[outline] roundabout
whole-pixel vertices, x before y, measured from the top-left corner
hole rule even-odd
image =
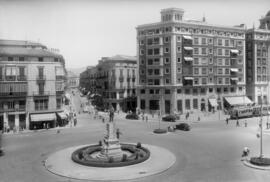
[[[85,166],[74,162],[71,158],[73,152],[81,148],[89,146],[90,145],[84,145],[76,146],[64,149],[56,152],[52,154],[46,159],[45,164],[46,169],[51,172],[57,175],[69,178],[84,180],[127,180],[139,178],[148,176],[160,173],[168,169],[175,163],[176,157],[168,150],[154,145],[142,144],[142,146],[147,148],[151,154],[149,158],[143,162],[136,164],[123,167],[95,167]]]

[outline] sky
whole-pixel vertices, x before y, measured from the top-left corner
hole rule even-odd
[[[173,7],[185,9],[184,19],[201,19],[204,15],[208,23],[212,24],[233,26],[244,23],[248,28],[259,27],[259,19],[267,13],[270,9],[270,0],[132,0],[45,0],[0,0],[0,39],[25,40],[40,42],[51,48],[57,48],[64,57],[66,61],[66,68],[79,68],[97,64],[101,57],[107,57],[117,55],[117,54],[135,56],[136,54],[136,26],[143,24],[158,22],[160,21],[160,9]]]

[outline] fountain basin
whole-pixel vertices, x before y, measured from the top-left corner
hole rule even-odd
[[[117,157],[103,155],[102,152],[102,146],[98,145],[92,145],[80,148],[76,150],[72,153],[71,158],[74,162],[85,166],[98,167],[104,167],[102,168],[111,167],[120,167],[132,165],[144,162],[145,161],[150,157],[150,151],[146,148],[140,145],[128,144],[123,144],[122,142],[121,147],[122,152],[121,155],[123,156],[115,156]]]

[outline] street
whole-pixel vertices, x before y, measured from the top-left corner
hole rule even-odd
[[[256,136],[258,123],[258,118],[253,118],[247,119],[248,127],[244,127],[244,123],[240,121],[241,126],[236,128],[235,121],[230,121],[227,126],[224,120],[220,121],[214,120],[208,121],[194,122],[190,121],[192,128],[190,132],[178,131],[159,135],[152,132],[155,128],[158,128],[158,121],[151,120],[147,123],[140,120],[127,120],[116,113],[116,124],[119,129],[123,133],[120,138],[120,142],[139,142],[163,147],[174,153],[176,157],[176,163],[168,170],[160,174],[132,181],[146,181],[144,182],[169,181],[214,181],[270,181],[270,175],[268,171],[262,171],[249,168],[243,165],[241,161],[241,152],[245,146],[249,147],[251,151],[250,156],[259,156],[259,140]],[[88,113],[82,113],[78,115],[78,123],[77,127],[68,127],[60,129],[60,133],[57,134],[56,129],[44,130],[20,134],[8,135],[3,135],[3,147],[5,151],[5,155],[0,158],[0,182],[33,182],[78,181],[80,180],[69,179],[55,175],[47,171],[43,166],[43,162],[50,154],[62,149],[73,146],[87,144],[96,143],[104,137],[105,133],[105,126],[100,119],[94,120]],[[270,142],[270,134],[265,134],[263,139],[264,143],[264,154],[270,157],[270,146],[266,144]],[[79,110],[81,99],[77,93],[72,99],[77,111]],[[165,122],[161,122],[161,128],[165,128],[176,123]]]

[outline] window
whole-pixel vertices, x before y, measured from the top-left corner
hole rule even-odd
[[[181,53],[181,47],[179,45],[177,48],[177,52],[180,53]]]
[[[213,73],[213,68],[211,66],[209,69],[209,73]]]
[[[231,55],[230,54],[230,52],[227,48],[225,51],[225,56]]]
[[[194,78],[194,84],[197,85],[199,84],[199,79],[198,78]]]
[[[197,89],[193,89],[193,95],[197,95],[198,94],[198,90]]]
[[[213,64],[213,58],[209,58],[209,64]]]
[[[145,94],[145,89],[141,89],[140,92],[141,94]]]
[[[187,99],[185,101],[185,107],[188,111],[190,108],[190,101],[191,100]]]
[[[199,74],[199,68],[194,68],[194,74],[197,75]]]
[[[169,89],[165,89],[165,94],[170,94],[170,90]]]
[[[165,43],[168,43],[170,39],[170,37],[165,37],[164,40]]]
[[[60,109],[62,104],[62,99],[61,98],[57,98],[56,101],[57,109]]]
[[[213,88],[209,88],[209,93],[212,93],[213,92]]]
[[[44,62],[43,57],[39,57],[38,60],[39,62],[43,62],[43,60]]]
[[[179,63],[181,63],[181,58],[179,56],[177,59],[178,64]]]
[[[166,78],[168,79],[165,79],[165,83],[168,84],[170,83],[170,79]]]
[[[170,69],[169,68],[165,68],[165,74],[169,74],[170,73]]]
[[[203,85],[207,84],[207,79],[208,78],[204,77],[202,79],[202,84],[205,84]]]
[[[48,99],[36,99],[34,100],[35,106],[35,110],[47,110],[48,108]]]
[[[177,42],[181,42],[181,36],[177,36]]]
[[[145,100],[140,100],[140,105],[142,110],[145,109]]]
[[[150,89],[149,92],[149,94],[154,94],[154,90],[152,89]]]
[[[202,68],[202,74],[207,74],[207,68]]]
[[[199,54],[199,49],[198,48],[194,48],[194,54]]]
[[[147,59],[148,65],[153,65],[153,60],[152,59],[148,59],[148,61]]]
[[[177,83],[181,83],[182,81],[181,77],[180,79],[179,77],[177,80]]]
[[[222,46],[222,39],[218,39],[218,45],[221,46]]]
[[[140,62],[141,65],[144,65],[145,64],[145,60],[143,59],[141,59]],[[149,60],[148,61],[149,63]]]
[[[180,94],[182,93],[182,90],[181,89],[177,89],[177,93]]]
[[[225,65],[228,66],[230,65],[230,61],[227,57],[225,60]]]
[[[213,49],[211,48],[208,49],[209,54],[212,54],[213,53]]]
[[[144,49],[140,49],[140,55],[144,55],[145,51],[144,53]]]
[[[202,44],[205,45],[206,43],[206,38],[202,38]]]
[[[177,70],[178,73],[181,73],[181,67],[178,67]]]
[[[228,48],[229,44],[229,40],[225,40],[225,46],[227,46]]]
[[[194,58],[194,65],[198,65],[199,63],[199,59],[198,58]]]
[[[243,62],[241,58],[239,59],[238,60],[238,64],[242,64]]]
[[[222,49],[218,49],[218,54],[219,56],[222,55]]]
[[[165,53],[169,53],[169,48],[167,47],[165,47]]]
[[[140,45],[144,45],[144,40],[140,40]]]
[[[225,78],[225,84],[230,84],[230,79],[229,78]]]
[[[223,82],[222,83],[222,78],[218,78],[218,84],[222,84]]]
[[[165,60],[165,64],[169,64],[170,62],[170,58],[166,57]]]
[[[194,109],[198,109],[198,99],[193,99],[193,107]]]
[[[212,44],[213,43],[213,39],[211,38],[208,39],[208,44]]]
[[[154,74],[156,75],[160,75],[160,70],[158,69],[154,69]]]
[[[13,61],[13,57],[8,57],[8,61]]]
[[[225,74],[228,74],[226,75],[230,74],[230,72],[229,68],[225,68]]]
[[[25,60],[24,57],[19,57],[19,61],[24,61]]]
[[[221,63],[223,62],[222,59],[218,59],[218,65],[220,66],[224,65]]]
[[[185,94],[190,94],[190,89],[185,89]]]
[[[223,72],[222,68],[218,68],[218,74],[221,75],[223,74]]]
[[[194,39],[194,44],[199,44],[199,40],[196,36]]]

